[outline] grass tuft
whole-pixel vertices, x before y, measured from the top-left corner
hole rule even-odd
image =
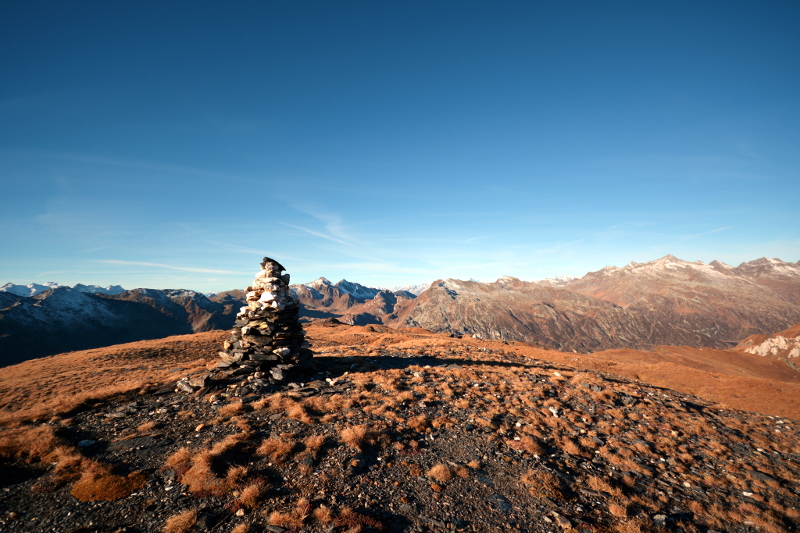
[[[197,521],[197,513],[193,510],[190,510],[174,515],[166,520],[164,528],[164,533],[188,533],[193,528]]]

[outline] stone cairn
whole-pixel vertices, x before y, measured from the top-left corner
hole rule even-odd
[[[229,339],[224,342],[216,372],[212,372],[201,378],[179,381],[177,387],[188,392],[207,387],[210,380],[221,378],[247,377],[254,385],[268,385],[284,381],[292,371],[299,370],[311,360],[312,353],[305,339],[305,334],[299,322],[299,300],[289,289],[290,275],[282,273],[285,269],[281,264],[266,256],[261,263],[261,271],[257,273],[253,285],[246,289],[246,305],[240,309]]]

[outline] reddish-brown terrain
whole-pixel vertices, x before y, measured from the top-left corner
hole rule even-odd
[[[301,303],[300,316],[305,320],[334,318],[351,325],[379,324],[394,327],[423,327],[431,331],[489,339],[527,342],[555,349],[585,353],[621,348],[650,350],[659,345],[681,345],[722,349],[732,347],[750,335],[782,330],[800,321],[800,264],[764,258],[732,267],[715,261],[707,265],[666,256],[659,260],[622,267],[608,267],[580,278],[526,282],[506,276],[492,283],[448,279],[435,282],[418,296],[409,292],[377,289],[342,280],[334,284],[324,278],[291,287]],[[85,294],[63,286],[29,298],[0,292],[0,366],[69,349],[83,349],[143,339],[231,327],[235,313],[245,303],[243,290],[222,292],[209,299],[195,291],[137,289],[114,295]],[[792,360],[790,347],[784,360]]]
[[[800,520],[800,409],[800,382],[797,371],[781,360],[735,351],[662,346],[651,352],[620,350],[586,354],[548,350],[521,343],[452,337],[412,328],[397,330],[378,325],[352,326],[319,320],[306,326],[317,366],[310,375],[264,389],[244,378],[213,382],[194,394],[175,392],[175,381],[213,366],[225,332],[210,332],[52,356],[5,368],[0,381],[0,459],[4,475],[0,483],[0,530],[26,532],[314,532],[399,531],[544,532],[795,531]]]
[[[606,300],[629,310],[642,313],[650,317],[655,324],[671,325],[717,341],[717,347],[733,346],[745,337],[756,332],[773,331],[797,323],[800,306],[800,264],[764,258],[734,267],[715,261],[707,265],[699,261],[687,262],[669,255],[660,259],[642,264],[632,263],[622,268],[608,267],[566,284],[567,289]],[[681,344],[676,342],[663,342],[660,344]]]
[[[732,267],[715,261],[707,265],[667,256],[644,264],[632,263],[622,268],[608,267],[571,281],[526,282],[512,277],[504,277],[492,283],[449,279],[437,281],[415,298],[409,293],[381,291],[342,281],[334,285],[323,278],[310,284],[293,286],[304,308],[304,316],[316,318],[335,317],[348,324],[381,324],[396,327],[422,327],[431,331],[474,336],[486,339],[529,342],[556,349],[585,353],[617,348],[651,349],[659,345],[681,345],[722,349],[732,347],[749,335],[783,329],[800,320],[800,264],[764,258]]]

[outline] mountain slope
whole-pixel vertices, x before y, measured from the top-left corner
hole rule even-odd
[[[800,369],[800,326],[800,322],[784,331],[772,334],[768,336],[764,335],[753,335],[745,339],[737,345],[735,349],[743,351],[750,354],[777,359],[782,361],[793,368]]]
[[[487,284],[469,281],[451,280],[436,282],[399,313],[397,319],[388,323],[395,326],[422,327],[431,331],[473,335],[483,338],[533,342],[554,348],[586,352],[624,346],[646,347],[661,344],[715,344],[713,339],[668,323],[658,323],[640,312],[627,310],[613,303],[565,289],[504,277],[494,283]]]
[[[63,285],[53,282],[48,282],[44,284],[32,283],[26,286],[7,283],[0,287],[0,293],[8,293],[20,296],[31,297],[51,289],[63,287]],[[112,285],[105,287],[101,287],[97,285],[85,285],[80,283],[71,288],[80,292],[111,294],[118,294],[126,290],[118,285]]]
[[[698,338],[714,338],[725,344],[708,344],[686,343],[695,346],[733,346],[744,337],[762,331],[775,331],[800,321],[800,264],[762,258],[734,268],[715,261],[707,266],[699,261],[691,263],[669,255],[644,264],[632,263],[622,268],[608,267],[566,284],[567,289],[613,303],[628,310],[643,314],[660,327],[669,324],[698,334]],[[679,344],[668,340],[659,344]]]
[[[226,311],[223,305],[211,302],[201,294],[192,291],[137,289],[114,295],[88,293],[66,287],[58,287],[29,298],[23,297],[0,311],[0,367],[29,359],[66,351],[84,349],[128,342],[217,329],[228,329],[232,326],[235,314]]]
[[[407,291],[392,291],[367,287],[360,284],[342,280],[334,284],[323,277],[309,283],[292,285],[291,290],[298,298],[301,304],[300,316],[304,318],[336,318],[342,322],[355,325],[378,324],[391,320],[396,307],[415,298],[414,294]]]
[[[342,280],[335,285],[323,277],[309,284],[293,286],[303,306],[302,315],[307,318],[336,318],[350,324],[384,324],[396,327],[423,327],[432,331],[538,343],[544,346],[585,352],[617,348],[650,349],[658,345],[685,345],[697,347],[729,348],[751,333],[780,330],[800,320],[800,264],[763,258],[733,267],[716,261],[706,265],[699,261],[690,263],[668,255],[661,259],[642,264],[632,263],[622,268],[608,267],[580,278],[562,276],[536,282],[525,282],[506,276],[493,283],[453,280],[435,281],[415,299],[410,293],[380,291]]]

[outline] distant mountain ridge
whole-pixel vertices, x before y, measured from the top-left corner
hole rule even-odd
[[[210,301],[203,295],[194,291],[178,290],[135,289],[115,294],[83,292],[79,289],[59,286],[29,297],[0,297],[0,367],[33,358],[69,351],[99,347],[128,342],[232,327],[236,311],[220,303]]]
[[[4,292],[20,296],[25,296],[32,297],[45,291],[66,286],[53,282],[47,282],[43,284],[32,283],[27,285],[21,285],[10,283],[0,286],[0,292]],[[111,285],[106,287],[102,287],[97,285],[85,285],[80,283],[71,288],[80,292],[89,293],[118,294],[126,290],[118,285]]]
[[[750,334],[782,330],[800,320],[800,262],[789,263],[776,259],[761,258],[735,267],[716,261],[707,265],[699,261],[689,262],[669,255],[644,264],[632,263],[622,268],[607,267],[566,284],[566,289],[611,302],[625,309],[650,316],[656,325],[670,325],[695,332],[700,335],[717,339],[726,346],[732,346]],[[659,342],[663,344],[677,344],[673,342]]]
[[[304,285],[298,292],[308,318],[334,317],[351,324],[381,324],[397,327],[421,327],[436,332],[539,343],[548,347],[585,352],[616,348],[648,349],[659,344],[722,348],[731,347],[749,335],[783,329],[800,320],[800,264],[762,258],[733,267],[715,260],[707,265],[699,261],[690,262],[669,255],[647,263],[631,263],[623,267],[609,266],[581,277],[561,276],[528,283],[506,275],[491,283],[447,279],[434,282],[416,297],[411,292],[398,299],[387,298],[388,292],[373,288],[375,302],[368,300],[369,290],[361,289],[362,300],[351,299],[338,286],[323,278]]]
[[[688,262],[669,255],[647,263],[630,263],[623,267],[610,266],[578,278],[565,275],[530,283],[506,275],[491,283],[450,279],[431,282],[418,295],[412,290],[389,290],[370,287],[343,279],[335,283],[323,277],[290,287],[301,303],[300,315],[304,321],[332,318],[351,325],[377,324],[398,327],[420,327],[437,332],[499,340],[529,342],[556,349],[586,352],[621,348],[650,349],[658,345],[729,348],[752,335],[781,331],[800,321],[800,264],[764,258],[732,266],[719,262]],[[110,294],[74,288],[55,286],[31,297],[0,289],[0,365],[59,352],[212,329],[229,329],[244,300],[244,290],[223,291],[209,298],[195,291],[139,289]],[[23,290],[8,283],[5,289]],[[107,287],[110,293],[119,286]]]
[[[394,316],[394,310],[397,305],[413,300],[417,296],[407,291],[391,291],[384,289],[372,288],[342,279],[335,284],[322,277],[309,283],[292,285],[290,289],[297,296],[301,303],[300,317],[305,318],[336,318],[345,323],[356,325],[380,324]]]

